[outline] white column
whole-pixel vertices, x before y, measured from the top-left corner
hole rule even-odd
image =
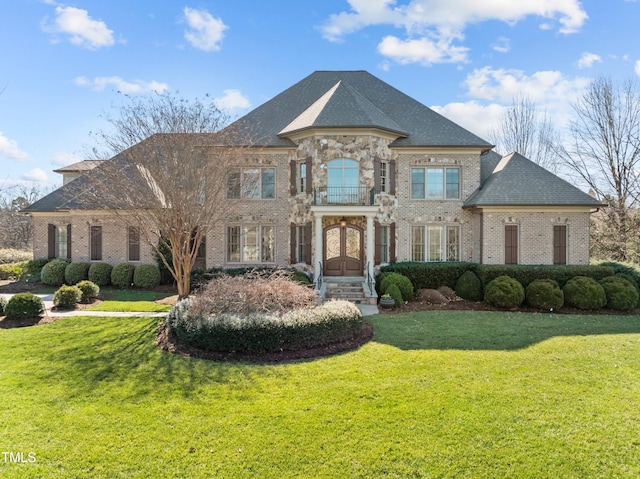
[[[365,277],[368,273],[373,278],[373,272],[375,256],[375,241],[374,222],[374,218],[372,214],[368,214],[367,217],[367,229],[366,252],[366,260],[368,267],[368,271],[365,271]]]
[[[323,258],[323,252],[322,229],[322,214],[315,212],[315,248],[313,257],[314,265],[314,278],[317,280],[321,273],[320,267],[320,263]]]

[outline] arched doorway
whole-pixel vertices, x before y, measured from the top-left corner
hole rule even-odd
[[[324,231],[324,275],[329,276],[361,276],[363,272],[363,230],[357,226],[351,225],[347,225],[343,226],[339,224],[327,227]]]

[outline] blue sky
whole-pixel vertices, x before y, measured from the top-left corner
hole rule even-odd
[[[36,184],[46,189],[61,184],[61,177],[52,170],[81,159],[91,142],[90,131],[108,128],[102,116],[121,101],[121,92],[135,95],[168,89],[188,98],[212,96],[235,117],[246,113],[316,70],[366,70],[486,139],[504,108],[523,92],[561,128],[571,119],[571,103],[596,76],[607,76],[617,82],[640,77],[640,1],[628,0],[284,0],[273,2],[246,0],[223,1],[75,0],[65,3],[49,0],[13,0],[2,5],[0,20],[0,189],[19,183]]]

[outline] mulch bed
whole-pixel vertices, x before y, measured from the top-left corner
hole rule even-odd
[[[348,340],[327,345],[298,351],[284,351],[254,355],[235,353],[222,353],[204,350],[180,342],[175,333],[168,328],[166,321],[163,321],[158,327],[156,342],[161,349],[171,353],[194,358],[230,362],[275,363],[309,359],[338,354],[356,349],[370,341],[374,337],[373,325],[367,321],[363,321],[363,326],[360,334]]]

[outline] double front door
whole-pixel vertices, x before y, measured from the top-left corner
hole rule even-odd
[[[342,225],[333,225],[324,229],[324,275],[329,276],[361,276],[364,270],[363,261],[363,230],[353,225],[340,226]]]

